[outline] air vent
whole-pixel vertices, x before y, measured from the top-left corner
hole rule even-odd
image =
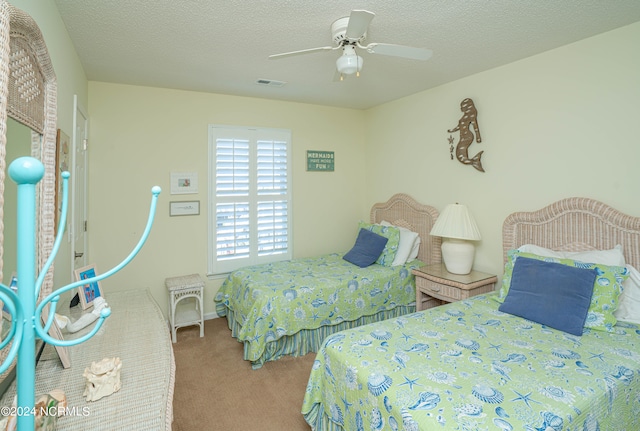
[[[285,86],[286,82],[274,80],[264,79],[259,79],[255,82],[259,85],[274,87],[280,87]]]

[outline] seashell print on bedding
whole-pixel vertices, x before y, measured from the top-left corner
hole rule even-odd
[[[420,392],[418,400],[414,404],[407,407],[412,410],[430,410],[435,408],[440,401],[440,395],[430,392]]]
[[[637,400],[640,385],[640,325],[626,324],[615,327],[615,332],[587,331],[581,336],[573,336],[551,328],[531,324],[516,316],[496,312],[498,302],[489,295],[474,297],[472,311],[464,310],[465,326],[455,321],[461,305],[455,304],[453,315],[446,312],[447,305],[404,316],[401,324],[392,319],[368,326],[342,332],[345,338],[329,346],[335,378],[323,377],[324,371],[312,371],[310,379],[312,386],[323,386],[342,409],[345,431],[357,429],[422,430],[436,429],[562,431],[569,428],[582,431],[630,429],[627,425],[633,421],[636,403],[627,404],[625,400]],[[498,332],[498,339],[492,333],[481,339],[477,327]],[[604,403],[587,409],[595,394]],[[303,412],[314,402],[305,397]],[[371,346],[360,346],[358,340],[371,340]],[[339,400],[350,405],[346,410]],[[384,347],[384,352],[375,351]]]
[[[472,394],[478,399],[484,402],[493,404],[500,403],[504,400],[504,396],[501,392],[494,388],[481,384],[476,384],[472,390]]]
[[[379,374],[371,374],[368,379],[367,387],[372,394],[376,396],[380,395],[386,391],[392,384],[392,380],[390,376]]]

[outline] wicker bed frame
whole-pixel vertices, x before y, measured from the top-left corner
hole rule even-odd
[[[601,202],[588,198],[573,197],[561,200],[539,210],[530,212],[517,212],[508,216],[503,223],[503,258],[506,263],[508,251],[528,243],[555,250],[574,251],[611,249],[618,244],[622,245],[626,262],[640,269],[640,218],[627,215]]]
[[[607,416],[617,418],[613,423],[616,429],[638,429],[636,416],[638,394],[637,367],[637,325],[624,321],[608,340],[602,331],[589,332],[581,339],[549,328],[520,325],[520,318],[504,313],[505,321],[497,314],[498,306],[494,299],[479,295],[472,300],[449,304],[413,314],[418,324],[396,325],[397,321],[383,322],[361,331],[347,331],[340,337],[334,337],[319,349],[317,367],[312,372],[302,410],[306,420],[316,430],[332,431],[352,429],[359,421],[369,426],[376,411],[376,424],[402,423],[416,429],[470,429],[525,429],[511,424],[528,416],[542,425],[534,429],[614,429],[607,424],[597,423]],[[512,213],[503,222],[503,246],[505,262],[509,251],[527,243],[561,251],[607,250],[622,245],[626,262],[638,268],[640,256],[640,217],[628,216],[605,204],[589,198],[566,198],[536,211]],[[521,376],[508,374],[517,368],[530,370],[528,382],[538,377],[544,382],[545,374],[539,367],[554,368],[548,374],[561,373],[560,368],[566,367],[569,375],[574,372],[572,362],[581,370],[590,368],[587,380],[581,381],[579,376],[567,385],[569,397],[541,396],[540,388],[531,387],[529,394],[521,395],[509,383]],[[634,357],[627,364],[629,368],[594,354],[593,360],[575,361],[581,355],[567,349],[584,342],[592,346],[607,342],[606,346],[620,346],[620,351],[609,356]],[[401,350],[410,337],[415,342],[434,342],[426,333],[438,333],[439,348],[432,344],[424,362],[419,355],[408,356],[402,364],[389,352]],[[380,343],[373,333],[386,333],[387,347],[380,353],[370,349],[358,350],[357,338]],[[464,359],[457,364],[475,362],[458,375],[455,359],[431,360],[436,357],[449,356],[449,352]],[[529,349],[541,356],[511,363],[512,353]],[[510,341],[507,327],[518,332],[538,331]],[[583,386],[589,388],[580,404],[570,391],[581,391]],[[556,415],[554,404],[571,405],[564,413]],[[564,378],[549,386],[562,394]],[[466,316],[462,325],[449,317],[459,313]],[[420,380],[420,387],[413,390],[403,385]],[[484,329],[491,321],[495,316],[496,331]],[[539,339],[540,344],[528,342],[535,337],[545,337],[548,330],[550,339]],[[627,405],[613,404],[614,398],[624,399]],[[454,389],[452,381],[460,382],[461,393]],[[618,378],[619,369],[624,369],[625,379]],[[458,326],[472,330],[468,333],[458,331]],[[418,424],[417,417],[432,420]],[[508,402],[525,401],[516,407]],[[494,348],[497,354],[490,356],[486,353]],[[629,419],[626,428],[619,423]],[[470,382],[477,386],[464,388]],[[363,364],[373,364],[367,370]],[[455,329],[446,331],[449,324]],[[527,357],[515,353],[513,357]],[[492,374],[495,380],[486,379]],[[557,361],[552,358],[570,359]]]
[[[432,206],[421,204],[407,194],[394,194],[387,202],[374,204],[370,212],[370,219],[371,223],[379,223],[384,220],[398,226],[404,227],[418,233],[421,240],[421,245],[418,255],[418,259],[426,264],[441,263],[441,237],[431,237],[429,234],[439,214],[438,210]]]
[[[387,202],[374,204],[370,212],[370,222],[379,223],[384,220],[395,225],[407,228],[419,234],[421,241],[418,255],[418,259],[424,263],[429,264],[441,262],[440,238],[430,236],[429,233],[439,214],[434,207],[421,204],[407,194],[395,194]],[[415,311],[415,304],[397,305],[394,309],[380,311],[376,314],[363,316],[351,321],[346,321],[333,325],[327,325],[314,329],[302,329],[295,334],[283,336],[272,342],[268,343],[261,357],[257,359],[250,357],[249,353],[250,345],[245,341],[244,359],[251,361],[253,369],[260,368],[266,361],[273,361],[285,356],[301,356],[311,352],[317,352],[324,339],[329,335],[342,330],[406,314]],[[225,309],[227,321],[233,337],[237,337],[242,328],[231,309]]]

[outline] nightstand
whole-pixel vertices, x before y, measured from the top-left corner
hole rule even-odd
[[[465,299],[480,294],[492,292],[495,288],[495,284],[498,276],[472,270],[469,274],[463,275],[453,274],[447,271],[444,264],[435,264],[422,267],[411,272],[415,275],[416,289],[416,311],[422,310],[438,306],[447,303]]]
[[[173,277],[165,279],[165,284],[169,294],[169,318],[173,343],[177,342],[177,329],[181,327],[193,325],[199,325],[200,331],[200,337],[204,337],[203,296],[204,283],[199,274],[192,274],[187,276]]]

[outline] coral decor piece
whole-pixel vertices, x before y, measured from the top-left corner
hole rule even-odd
[[[122,363],[119,357],[113,358],[105,358],[98,362],[92,362],[91,366],[86,368],[83,374],[86,380],[86,386],[83,395],[89,401],[94,401],[118,391],[121,387],[120,374]]]

